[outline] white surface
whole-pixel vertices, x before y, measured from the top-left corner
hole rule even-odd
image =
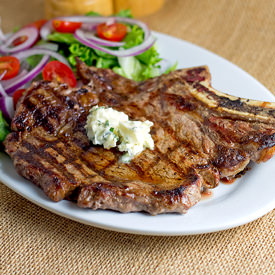
[[[232,228],[255,220],[275,208],[275,158],[263,164],[256,165],[240,179],[230,185],[221,184],[215,189],[211,198],[201,201],[184,215],[176,214],[165,214],[154,216],[142,213],[135,213],[123,214],[112,211],[83,209],[77,207],[73,202],[63,201],[57,203],[50,201],[38,187],[17,175],[10,159],[5,154],[0,154],[0,181],[19,194],[36,204],[52,212],[79,222],[102,228],[123,232],[152,235],[184,235],[206,233]],[[189,67],[207,64],[211,70],[213,87],[224,92],[243,97],[269,101],[274,101],[274,96],[263,86],[257,81],[239,68],[222,58],[201,48],[184,41],[159,33],[155,33],[158,39],[158,44],[161,55],[172,62],[178,61],[178,67]]]

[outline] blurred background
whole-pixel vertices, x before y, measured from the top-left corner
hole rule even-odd
[[[55,17],[60,16],[80,14],[84,14],[90,11],[94,11],[104,15],[109,15],[114,14],[123,9],[131,9],[132,13],[135,17],[145,16],[154,13],[163,7],[165,0],[30,0],[26,1],[22,0],[16,0],[12,1],[6,0],[1,0],[0,6],[1,16],[4,23],[4,29],[9,31],[16,25],[21,25],[25,23],[43,18],[49,19]]]

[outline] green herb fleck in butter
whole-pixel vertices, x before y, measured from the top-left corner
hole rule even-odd
[[[150,134],[150,128],[153,124],[152,122],[147,120],[143,122],[141,121],[130,121],[128,115],[122,112],[117,111],[111,108],[94,106],[90,111],[87,120],[86,129],[88,138],[91,140],[94,145],[103,145],[106,150],[115,147],[117,147],[119,151],[126,152],[121,159],[122,162],[128,162],[136,156],[140,154],[145,148],[154,149],[154,142]]]

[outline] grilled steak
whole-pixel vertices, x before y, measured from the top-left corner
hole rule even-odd
[[[78,72],[85,85],[79,89],[70,89],[65,85],[45,81],[33,83],[17,108],[12,124],[12,132],[5,140],[6,152],[10,155],[19,174],[40,186],[52,200],[58,201],[69,197],[77,202],[80,207],[111,209],[123,212],[144,211],[154,214],[169,212],[185,213],[189,208],[200,200],[202,187],[213,188],[218,185],[220,177],[233,178],[245,168],[251,160],[257,162],[265,161],[272,157],[275,151],[275,104],[242,99],[219,93],[210,86],[210,76],[207,66],[180,70],[138,83],[122,77],[107,69],[89,68],[79,61]],[[119,162],[120,153],[116,149],[106,150],[89,142],[84,128],[90,108],[96,104],[105,105],[126,113],[132,120],[151,120],[155,124],[150,130],[155,143],[155,150],[146,149],[128,164]]]

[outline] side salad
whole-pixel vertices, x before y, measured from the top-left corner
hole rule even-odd
[[[161,71],[160,63],[162,59],[159,55],[154,37],[148,27],[142,22],[132,18],[130,10],[125,10],[111,17],[104,17],[92,11],[84,16],[77,16],[61,17],[50,20],[40,20],[27,25],[9,34],[4,34],[0,27],[0,143],[4,140],[9,131],[9,122],[13,116],[18,101],[33,80],[40,79],[65,83],[72,87],[77,86],[76,65],[76,57],[90,66],[95,66],[99,68],[108,68],[125,77],[138,81],[145,80],[176,69],[176,64],[168,68],[165,72]]]

